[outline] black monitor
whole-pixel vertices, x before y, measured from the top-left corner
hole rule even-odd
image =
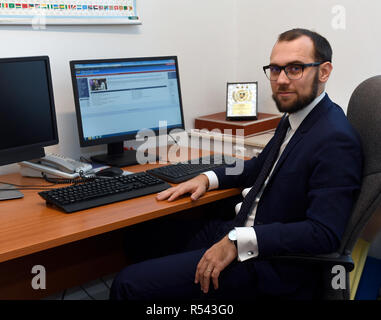
[[[44,156],[44,147],[58,143],[58,138],[56,118],[49,59],[46,55],[37,57],[7,58],[0,59],[0,99],[1,103],[0,114],[0,165],[4,165],[37,158]]]
[[[107,154],[97,155],[90,158],[94,161],[120,167],[136,163],[136,152],[131,150],[124,150],[124,140],[133,140],[141,129],[150,129],[159,134],[159,121],[166,121],[167,129],[184,128],[184,124],[177,56],[171,56],[161,57],[135,58],[71,61],[70,64],[77,118],[80,144],[82,147],[107,144],[108,148]]]

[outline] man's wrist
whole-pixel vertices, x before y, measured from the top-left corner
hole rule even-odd
[[[204,178],[205,182],[205,185],[207,191],[209,188],[209,180],[208,176],[202,173],[201,175],[200,173],[200,177]]]
[[[219,186],[218,179],[217,175],[212,171],[208,171],[204,172],[200,175],[205,175],[207,177],[208,181],[208,189],[206,190],[211,190],[218,189]]]

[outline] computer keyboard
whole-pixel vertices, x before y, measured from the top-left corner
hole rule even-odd
[[[47,191],[39,192],[39,194],[48,204],[52,204],[66,212],[70,213],[115,202],[125,200],[159,192],[171,187],[168,183],[158,178],[152,176],[144,172],[109,178],[99,178],[79,184]]]
[[[211,155],[213,156],[202,157],[195,160],[195,159],[184,162],[173,164],[148,170],[146,172],[169,182],[174,183],[179,183],[190,179],[196,176],[201,173],[221,166],[225,166],[230,164],[234,164],[237,159],[233,157],[224,155]]]

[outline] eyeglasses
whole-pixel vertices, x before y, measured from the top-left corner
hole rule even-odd
[[[302,78],[304,69],[307,67],[315,67],[320,65],[324,62],[313,62],[315,63],[301,64],[290,64],[283,66],[272,65],[264,66],[263,69],[267,77],[270,81],[277,81],[282,70],[284,70],[285,73],[289,80],[298,80]]]

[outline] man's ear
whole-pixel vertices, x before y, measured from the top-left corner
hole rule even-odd
[[[320,65],[319,72],[319,80],[321,83],[325,83],[327,82],[332,71],[333,67],[332,63],[328,62],[324,62],[324,63]]]

